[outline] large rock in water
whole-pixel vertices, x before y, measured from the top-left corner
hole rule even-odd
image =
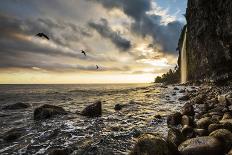
[[[181,155],[223,155],[223,151],[221,142],[217,139],[213,137],[196,137],[198,138],[194,138],[187,140],[180,145],[179,144],[178,150],[179,150]]]
[[[31,105],[27,103],[17,102],[17,103],[5,106],[5,107],[2,108],[5,110],[11,110],[22,109],[29,108]]]
[[[133,149],[129,155],[170,155],[172,154],[170,150],[169,149],[167,142],[163,140],[163,139],[158,136],[151,134],[144,134],[139,137],[138,141],[135,145]]]
[[[51,118],[52,116],[59,115],[64,115],[68,113],[61,107],[52,105],[50,105],[46,104],[42,106],[35,109],[34,112],[34,120],[38,120]]]
[[[81,115],[91,117],[98,117],[102,115],[102,105],[101,101],[97,101],[97,102],[88,106],[82,110]]]

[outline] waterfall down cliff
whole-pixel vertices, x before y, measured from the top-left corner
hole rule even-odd
[[[187,55],[186,50],[187,52],[186,47],[186,40],[187,28],[186,28],[184,33],[184,37],[181,51],[181,82],[182,84],[187,82]]]

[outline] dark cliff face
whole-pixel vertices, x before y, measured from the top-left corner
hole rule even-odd
[[[218,77],[232,72],[232,0],[188,0],[188,5],[186,13],[187,27],[187,44],[188,66],[188,75],[190,80],[209,79],[214,79]]]

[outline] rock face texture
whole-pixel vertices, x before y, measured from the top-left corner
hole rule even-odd
[[[188,79],[192,80],[207,79],[216,81],[222,79],[222,80],[229,79],[232,74],[232,29],[232,1],[230,0],[192,0],[188,0],[188,4],[186,13],[187,27],[187,53],[188,61],[187,59],[188,67]]]

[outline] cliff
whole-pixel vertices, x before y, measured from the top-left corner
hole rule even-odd
[[[188,4],[186,12],[187,28],[187,53],[188,61],[187,59],[188,69],[188,80],[199,80],[206,79],[210,80],[230,78],[232,71],[232,0],[188,0]]]

